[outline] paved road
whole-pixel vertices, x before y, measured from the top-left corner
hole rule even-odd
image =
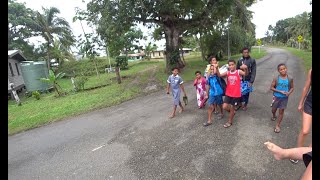
[[[132,100],[113,107],[99,110],[8,137],[8,173],[9,179],[132,179],[266,179],[298,179],[303,172],[305,168],[301,161],[295,166],[289,161],[276,161],[263,145],[265,141],[269,140],[285,147],[294,147],[301,124],[301,116],[296,110],[300,95],[305,79],[305,72],[301,61],[284,50],[276,49],[268,49],[269,55],[257,61],[257,77],[254,85],[255,91],[251,94],[248,112],[238,111],[235,117],[234,125],[227,129],[223,128],[226,118],[219,120],[215,119],[213,125],[205,128],[201,124],[207,120],[207,111],[203,109],[196,109],[195,91],[190,82],[186,84],[186,90],[189,97],[189,102],[184,113],[178,115],[173,119],[167,118],[171,108],[172,97],[165,94],[165,90]],[[278,63],[286,63],[290,74],[294,74],[295,92],[290,96],[288,105],[282,124],[281,133],[277,134],[273,132],[275,122],[270,121],[271,114],[269,106],[273,95],[269,90],[273,75],[277,74],[277,68]]]

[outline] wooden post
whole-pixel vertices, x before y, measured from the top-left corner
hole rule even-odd
[[[71,81],[74,89],[76,92],[77,88],[77,86],[76,88],[74,77],[71,77]]]
[[[120,69],[119,67],[115,67],[116,75],[118,84],[121,84]]]
[[[12,83],[10,83],[11,90],[15,100],[16,101],[18,106],[22,105],[21,104],[21,102],[15,90],[14,89],[14,84]]]

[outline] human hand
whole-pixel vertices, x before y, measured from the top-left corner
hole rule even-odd
[[[249,82],[248,85],[248,87],[251,87],[252,85],[253,84]]]
[[[243,64],[240,66],[240,69],[247,69],[247,65]]]
[[[198,79],[195,79],[194,82],[194,86],[196,86],[198,82]]]
[[[208,99],[208,95],[206,93],[205,98],[206,99]]]
[[[298,109],[299,112],[302,112],[303,110],[303,105],[301,104],[299,104]]]

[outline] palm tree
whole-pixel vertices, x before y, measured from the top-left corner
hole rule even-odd
[[[150,60],[151,56],[151,53],[157,49],[157,47],[154,43],[152,46],[150,41],[147,46],[145,48],[145,54],[147,59]]]
[[[66,47],[61,43],[59,39],[54,38],[54,41],[51,48],[50,49],[50,56],[55,59],[56,59],[59,64],[60,67],[66,59],[71,60],[76,60],[71,52],[70,48]]]
[[[58,96],[60,96],[64,94],[60,91],[58,90],[60,89],[62,90],[61,86],[57,83],[57,80],[63,78],[65,75],[66,74],[61,72],[56,75],[54,73],[52,70],[49,70],[49,77],[47,78],[40,78],[40,81],[43,82],[47,83],[52,85],[55,91],[57,92]]]
[[[71,46],[75,41],[75,40],[68,22],[63,18],[57,17],[56,15],[60,13],[60,10],[54,7],[49,7],[51,8],[43,8],[43,13],[37,12],[36,19],[36,25],[38,32],[39,30],[41,35],[46,41],[47,48],[48,62],[48,69],[50,69],[50,61],[49,52],[50,46],[54,41],[54,36],[56,36],[63,45],[67,48]]]

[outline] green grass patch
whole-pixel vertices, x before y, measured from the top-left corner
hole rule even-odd
[[[300,50],[296,48],[281,46],[269,45],[268,47],[280,48],[283,49],[287,50],[293,54],[294,55],[298,57],[303,60],[303,63],[306,70],[307,72],[310,68],[311,70],[312,64],[312,51],[308,50],[304,50],[300,49]]]
[[[289,47],[285,47],[283,48],[289,51],[296,56],[302,59],[303,61],[303,63],[307,71],[312,67],[312,50],[311,52],[309,51],[301,50],[294,48]]]

